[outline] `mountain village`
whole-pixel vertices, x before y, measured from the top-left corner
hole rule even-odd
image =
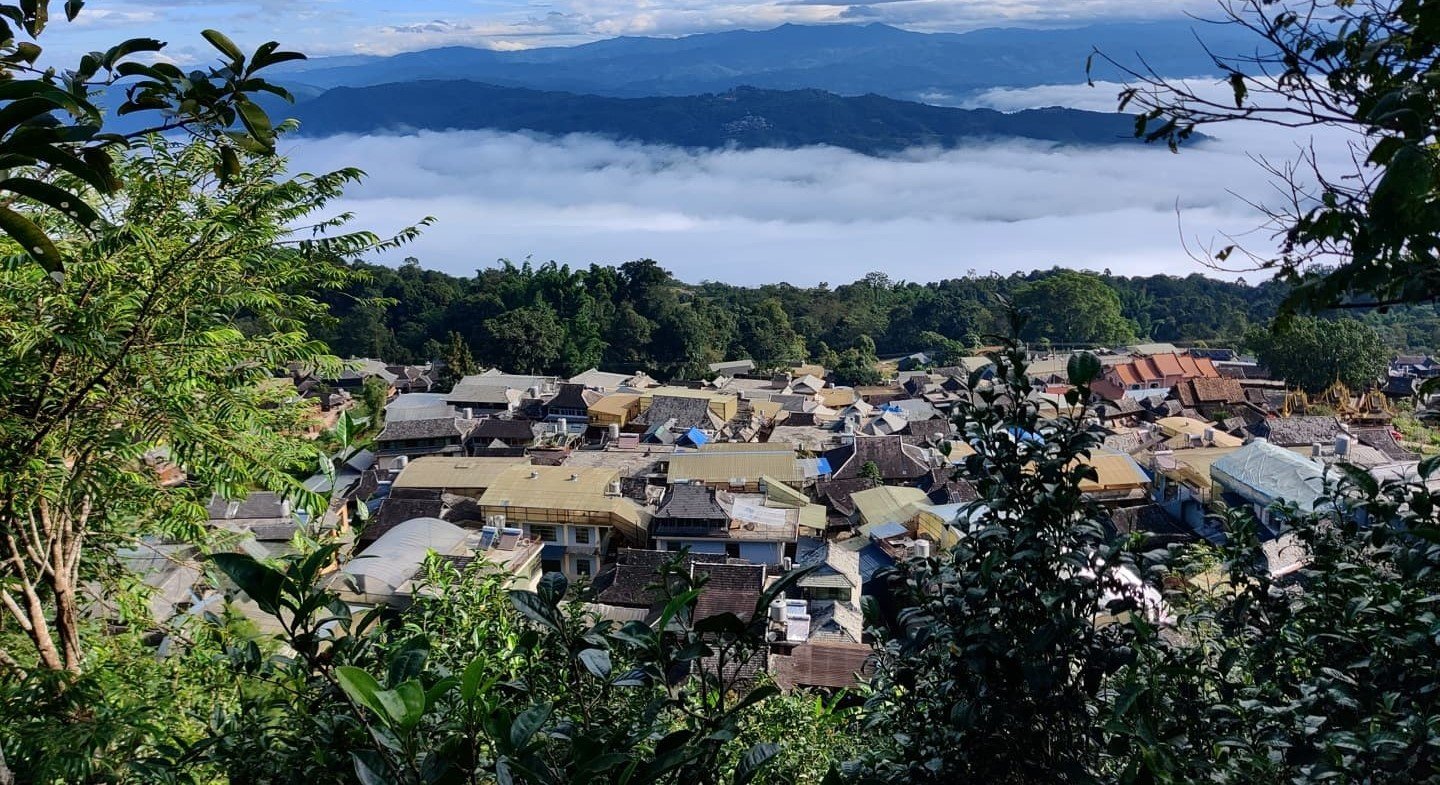
[[[334,420],[367,384],[383,384],[387,402],[371,446],[337,458],[334,477],[316,473],[305,486],[333,500],[318,529],[340,534],[354,554],[326,578],[355,607],[407,608],[431,553],[459,564],[480,560],[509,574],[513,587],[533,589],[547,571],[589,586],[590,609],[604,619],[654,621],[665,601],[657,585],[660,566],[678,558],[684,570],[707,577],[694,615],[749,614],[768,585],[794,566],[815,568],[769,607],[768,651],[745,668],[768,671],[781,687],[839,688],[854,685],[870,657],[861,600],[888,609],[881,567],[955,545],[986,508],[956,469],[972,450],[950,422],[954,405],[991,383],[995,364],[983,353],[940,368],[921,352],[902,359],[888,384],[836,387],[816,364],[760,374],[750,360],[713,364],[710,379],[664,385],[646,375],[589,370],[568,379],[487,370],[439,391],[435,366],[398,366],[353,359],[336,379],[293,371],[279,379]],[[1440,363],[1426,357],[1397,357],[1375,388],[1357,395],[1337,386],[1313,401],[1234,351],[1148,344],[1097,353],[1104,370],[1082,415],[1104,438],[1087,460],[1096,475],[1081,490],[1105,510],[1115,533],[1135,535],[1152,547],[1226,536],[1210,515],[1222,506],[1256,510],[1270,573],[1280,579],[1304,566],[1307,554],[1267,512],[1280,499],[1310,511],[1325,498],[1325,484],[1343,463],[1381,477],[1412,477],[1420,457],[1392,426],[1395,401],[1414,399],[1423,380],[1440,375]],[[276,493],[254,492],[242,500],[213,500],[209,526],[231,535],[234,548],[262,559],[286,554],[307,519]],[[202,592],[197,553],[182,543],[147,542],[125,556],[157,591],[151,608],[158,621],[212,607],[220,596]],[[1040,410],[1073,416],[1081,412],[1065,400],[1068,354],[1034,354],[1027,369]]]

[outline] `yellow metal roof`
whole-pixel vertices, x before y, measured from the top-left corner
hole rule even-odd
[[[774,419],[783,409],[783,404],[772,401],[762,401],[758,400],[751,403],[751,407],[753,411],[768,419]]]
[[[881,486],[852,494],[851,499],[864,525],[879,523],[908,521],[918,511],[910,505],[927,505],[929,500],[925,492],[917,488],[896,486]]]
[[[616,393],[608,395],[589,405],[588,411],[618,416],[628,413],[633,409],[640,398],[640,394],[626,393]]]
[[[702,453],[740,452],[744,453],[765,452],[783,452],[794,453],[794,446],[786,442],[713,442],[703,445],[698,449]]]
[[[766,449],[751,451],[739,451],[725,450],[678,454],[670,457],[668,478],[670,482],[692,480],[710,483],[721,483],[733,481],[758,481],[761,477],[768,476],[783,482],[798,482],[804,480],[803,469],[792,449],[783,450]]]
[[[502,472],[513,466],[529,464],[529,457],[457,457],[427,456],[411,460],[395,480],[392,488],[488,488]]]
[[[805,494],[791,486],[769,476],[763,476],[759,479],[764,486],[767,505],[781,507],[803,507],[811,502]]]
[[[1220,447],[1237,447],[1243,445],[1243,440],[1224,432],[1215,425],[1191,418],[1177,416],[1157,419],[1156,423],[1167,436],[1199,436],[1204,437],[1207,430],[1211,431],[1211,446]]]
[[[859,400],[858,395],[853,388],[843,387],[839,388],[829,388],[819,391],[817,397],[823,405],[838,409],[852,404]]]
[[[510,467],[500,474],[480,498],[480,505],[487,507],[519,507],[590,512],[612,512],[628,521],[639,521],[638,508],[628,499],[608,494],[610,484],[621,478],[618,469],[559,466],[522,466]]]
[[[1147,475],[1129,455],[1119,453],[1095,451],[1089,458],[1080,461],[1095,468],[1098,476],[1097,480],[1083,480],[1080,487],[1082,492],[1113,491],[1147,487],[1150,481]]]

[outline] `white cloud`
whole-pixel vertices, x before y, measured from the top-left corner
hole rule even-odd
[[[1265,248],[1269,239],[1252,233],[1260,218],[1240,197],[1262,201],[1275,193],[1252,157],[1293,158],[1299,136],[1277,128],[1234,126],[1215,131],[1216,138],[1175,155],[1156,145],[1083,148],[1016,142],[908,152],[880,159],[833,148],[700,152],[613,142],[581,135],[558,139],[486,132],[425,133],[413,136],[344,137],[293,143],[293,159],[310,170],[359,164],[371,178],[344,203],[367,225],[388,231],[429,214],[440,222],[408,250],[429,266],[465,274],[503,257],[551,259],[576,265],[654,257],[685,280],[716,279],[743,283],[847,281],[879,268],[900,279],[933,280],[971,270],[1009,272],[1056,264],[1132,274],[1210,272],[1190,258],[1183,247],[1223,244],[1223,234],[1245,234],[1247,246]],[[1103,108],[1115,93],[1106,87],[1059,86],[989,93],[987,100],[1001,108],[1064,104]],[[1321,154],[1334,164],[1348,159],[1333,136],[1322,138]]]

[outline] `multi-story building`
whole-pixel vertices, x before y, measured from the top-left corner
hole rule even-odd
[[[480,497],[479,504],[488,526],[520,528],[526,537],[543,543],[542,565],[545,570],[562,572],[571,579],[590,578],[598,572],[602,557],[614,536],[637,546],[645,542],[648,513],[636,503],[620,494],[620,473],[617,469],[518,465],[502,471]]]

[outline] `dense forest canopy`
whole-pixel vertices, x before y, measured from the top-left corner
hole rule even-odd
[[[339,355],[381,357],[394,361],[421,361],[446,357],[453,331],[470,347],[477,362],[521,372],[574,373],[595,365],[616,370],[643,369],[666,374],[698,373],[703,363],[750,356],[763,366],[786,364],[804,355],[833,367],[843,362],[841,354],[870,340],[881,357],[937,348],[935,335],[971,347],[1002,331],[1003,300],[1013,301],[1033,315],[1030,338],[1056,345],[1152,340],[1186,344],[1239,345],[1247,329],[1268,324],[1288,290],[1283,284],[1230,282],[1199,275],[1128,277],[1054,269],[1006,276],[974,274],[928,283],[897,281],[877,271],[849,284],[799,287],[784,283],[747,287],[711,281],[691,285],[677,280],[654,260],[638,260],[617,266],[503,263],[465,278],[427,269],[411,258],[398,268],[362,264],[365,281],[331,297],[334,320],[316,331]],[[1440,321],[1431,305],[1364,315],[1391,348],[1424,350],[1440,345]]]

